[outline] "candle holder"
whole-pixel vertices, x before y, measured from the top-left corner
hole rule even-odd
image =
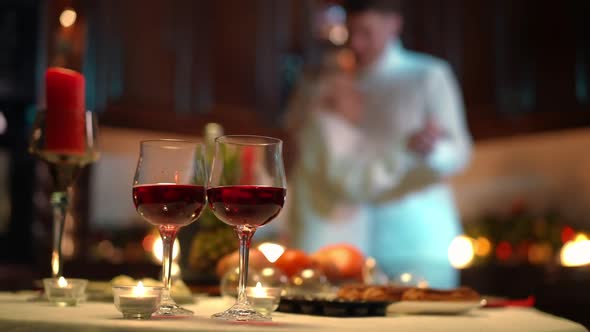
[[[264,315],[268,316],[278,308],[280,302],[281,296],[282,288],[278,287],[262,287],[259,281],[255,287],[246,287],[246,293],[248,301],[256,310]]]
[[[58,306],[64,307],[69,306],[76,306],[85,296],[85,292],[88,282],[86,279],[66,279],[62,277],[58,278],[47,278],[43,279],[44,289],[50,302]]]
[[[229,270],[223,276],[220,281],[220,292],[222,297],[232,303],[234,303],[238,296],[239,272],[239,268],[236,267]],[[248,279],[247,286],[255,286],[260,279],[258,271],[253,268],[249,268],[248,273]]]
[[[66,129],[60,129],[59,124],[49,127],[55,127],[52,135],[48,135],[48,122],[56,121],[47,117],[47,111],[39,110],[34,121],[29,146],[30,153],[47,162],[53,182],[53,190],[50,198],[53,214],[51,266],[52,277],[56,279],[63,275],[62,240],[64,233],[65,222],[71,203],[71,189],[81,169],[87,165],[97,160],[99,156],[96,143],[98,123],[95,114],[89,111],[83,112],[81,122],[78,126],[82,126],[81,131],[74,141],[81,141],[83,146],[81,151],[74,151],[59,149],[48,143],[55,139],[57,129],[62,130],[66,136],[72,134]]]
[[[331,293],[330,290],[331,286],[326,276],[321,270],[314,268],[308,268],[300,271],[291,277],[289,286],[286,291],[287,296],[304,297],[312,297],[316,298],[321,297],[325,297]]]
[[[141,282],[136,286],[112,286],[115,307],[123,314],[124,319],[135,319],[140,320],[149,319],[153,313],[157,311],[161,302],[163,287],[152,287],[144,286]]]

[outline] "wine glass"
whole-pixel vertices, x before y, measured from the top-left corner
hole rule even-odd
[[[170,295],[171,281],[172,248],[179,229],[194,222],[200,215],[206,203],[205,184],[207,180],[207,169],[205,163],[205,149],[203,145],[195,142],[163,139],[142,141],[140,145],[140,153],[133,185],[133,200],[138,213],[148,222],[158,227],[163,244],[162,276],[164,288],[159,309],[154,315],[171,317],[178,316],[191,316],[193,312],[177,305]]]
[[[271,317],[257,312],[248,302],[245,289],[247,283],[248,267],[248,258],[250,242],[256,230],[268,223],[276,217],[283,207],[286,195],[286,187],[285,174],[282,157],[282,141],[274,138],[258,136],[231,135],[218,137],[216,141],[216,147],[207,190],[209,206],[215,215],[225,223],[233,227],[239,239],[239,281],[237,302],[228,310],[213,315],[212,318],[234,321],[270,321]]]
[[[64,226],[71,199],[69,192],[76,179],[79,172],[84,166],[97,160],[99,156],[97,145],[98,122],[94,112],[86,111],[78,122],[69,122],[67,126],[60,122],[59,118],[48,121],[46,110],[38,110],[33,124],[29,146],[29,152],[48,163],[53,183],[53,190],[50,198],[53,212],[51,268],[53,278],[63,277],[62,241]]]

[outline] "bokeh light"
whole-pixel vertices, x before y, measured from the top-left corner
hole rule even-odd
[[[152,249],[152,254],[156,261],[158,262],[162,262],[163,252],[163,246],[162,239],[158,238],[154,241]],[[172,251],[173,251],[172,255],[172,259],[175,260],[178,256],[180,252],[180,245],[178,239],[175,239]]]
[[[590,242],[585,235],[581,236],[576,236],[574,240],[569,242],[565,243],[561,250],[560,255],[561,265],[568,267],[572,267],[588,265],[590,264]]]
[[[335,25],[330,28],[328,35],[328,38],[332,44],[339,46],[344,45],[348,40],[349,34],[347,29],[346,26],[342,25],[338,24],[340,25]]]
[[[71,27],[76,21],[77,17],[77,12],[70,8],[67,9],[63,10],[59,18],[60,24],[65,28]]]
[[[448,249],[448,258],[451,265],[456,268],[461,269],[465,268],[470,266],[473,260],[474,256],[474,251],[473,240],[465,235],[462,235],[455,238],[451,243]]]
[[[476,255],[480,257],[485,257],[489,255],[491,251],[492,245],[490,241],[485,237],[479,237],[475,240],[475,244],[474,249]]]
[[[263,254],[270,263],[274,263],[275,262],[282,256],[285,251],[285,247],[275,243],[274,243],[267,242],[263,243],[258,246],[258,250]]]

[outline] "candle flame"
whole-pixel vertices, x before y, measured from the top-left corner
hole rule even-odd
[[[257,282],[257,283],[253,290],[252,291],[252,295],[259,298],[261,297],[265,297],[267,296],[267,292],[265,288],[263,288],[261,282]]]
[[[51,264],[52,272],[53,276],[55,276],[59,274],[59,256],[56,250],[55,249],[52,253]]]
[[[64,288],[68,286],[68,283],[66,279],[63,276],[59,278],[57,283],[59,288]]]
[[[142,281],[139,281],[136,287],[133,288],[133,295],[138,297],[142,297],[145,296],[145,288]]]

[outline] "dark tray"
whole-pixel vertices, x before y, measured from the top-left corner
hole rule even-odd
[[[301,314],[324,316],[341,317],[360,317],[385,316],[387,306],[393,302],[369,301],[349,301],[336,299],[332,300],[311,299],[291,297],[282,297],[278,310],[279,312]]]

